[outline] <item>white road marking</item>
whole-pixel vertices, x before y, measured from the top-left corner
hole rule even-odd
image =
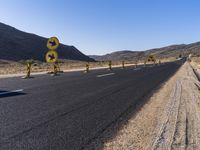
[[[15,90],[4,92],[0,92],[0,95],[4,95],[14,93],[21,92],[25,90],[23,89],[17,89],[19,90]]]
[[[97,75],[97,77],[102,77],[114,75],[116,73],[109,73],[107,74]]]
[[[141,68],[136,68],[133,70],[141,70]]]

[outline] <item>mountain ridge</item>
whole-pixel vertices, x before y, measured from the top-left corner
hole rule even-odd
[[[48,50],[46,46],[47,38],[31,33],[26,33],[28,32],[21,31],[11,26],[1,23],[0,24],[0,59],[16,61],[29,59],[33,59],[43,61],[45,61],[45,55]],[[59,58],[62,59],[78,60],[83,61],[93,61],[95,60],[85,55],[81,52],[74,46],[70,46],[62,44],[60,44],[57,50],[59,55]]]
[[[109,61],[107,60],[118,61],[126,60],[130,61],[134,60],[145,59],[149,54],[154,55],[158,58],[160,58],[179,57],[179,55],[186,56],[188,56],[190,53],[196,55],[200,55],[200,42],[194,42],[196,43],[186,44],[176,44],[159,48],[155,48],[143,51],[139,51],[123,50],[118,51],[110,53],[103,55],[89,55],[89,56],[97,61]]]

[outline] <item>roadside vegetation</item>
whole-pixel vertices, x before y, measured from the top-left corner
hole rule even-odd
[[[200,69],[200,57],[192,57],[191,64],[195,69]]]
[[[35,60],[23,60],[16,62],[14,61],[0,60],[0,75],[13,74],[21,74],[26,73],[26,64],[30,61],[32,65],[31,70],[31,72],[37,73],[35,72],[47,72],[52,71],[52,65],[45,62],[43,62]],[[83,70],[86,68],[86,65],[88,62],[82,61],[64,60],[59,60],[58,65],[59,63],[60,70],[66,70],[64,71],[70,70],[74,70],[78,69]],[[96,62],[89,62],[89,65],[90,68],[108,67],[108,61],[100,61]],[[137,62],[133,60],[134,61],[125,61],[125,66],[127,66],[131,64],[134,65],[144,64],[144,60],[139,61]],[[161,59],[161,63],[165,62],[169,62],[174,61],[177,59],[173,57],[169,58],[167,58]],[[122,61],[112,61],[112,66],[120,66],[122,65]],[[157,60],[157,64],[158,62],[160,60]]]

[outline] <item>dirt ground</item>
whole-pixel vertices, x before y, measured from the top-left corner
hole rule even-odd
[[[200,69],[200,57],[192,57],[191,65],[196,69]]]
[[[17,62],[4,60],[0,60],[0,75],[17,74],[26,73],[26,68],[25,61]],[[62,60],[61,64],[60,62],[59,64],[60,70],[67,70],[82,69],[82,70],[86,69],[86,64],[89,62],[80,61],[66,60]],[[44,63],[46,62],[35,61],[34,65],[32,65],[31,70],[31,72],[35,73],[40,72],[48,72],[53,70],[53,66],[52,64]],[[104,67],[108,67],[108,62],[104,61],[106,62],[90,62],[89,65],[90,68]],[[112,64],[114,66],[122,66],[122,62],[120,61],[113,61]],[[173,58],[169,58],[167,59],[162,59],[161,62],[167,62],[174,61],[177,59]],[[131,64],[133,65],[137,62],[133,61],[125,61],[125,66],[127,66]],[[144,62],[142,61],[140,62],[137,63],[139,64],[143,64]],[[151,61],[150,63],[152,63]]]
[[[186,149],[191,150],[200,150],[200,94],[199,90],[200,88],[200,84],[190,64],[186,62],[175,75],[160,88],[140,110],[128,120],[124,121],[122,126],[117,123],[111,126],[105,131],[97,138],[90,143],[86,148],[88,150],[93,149],[118,150],[167,150],[171,149],[178,150]],[[113,136],[113,131],[118,132]]]

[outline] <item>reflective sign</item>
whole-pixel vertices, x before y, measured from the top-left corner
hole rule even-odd
[[[46,57],[46,61],[49,63],[55,63],[58,59],[58,53],[56,52],[57,51],[51,50],[47,52]]]
[[[52,37],[48,39],[47,44],[47,48],[51,50],[56,50],[57,49],[59,45],[59,41],[58,38],[54,37]]]
[[[149,55],[147,59],[147,61],[151,62],[149,61],[151,61],[155,62],[156,60],[154,55]]]

